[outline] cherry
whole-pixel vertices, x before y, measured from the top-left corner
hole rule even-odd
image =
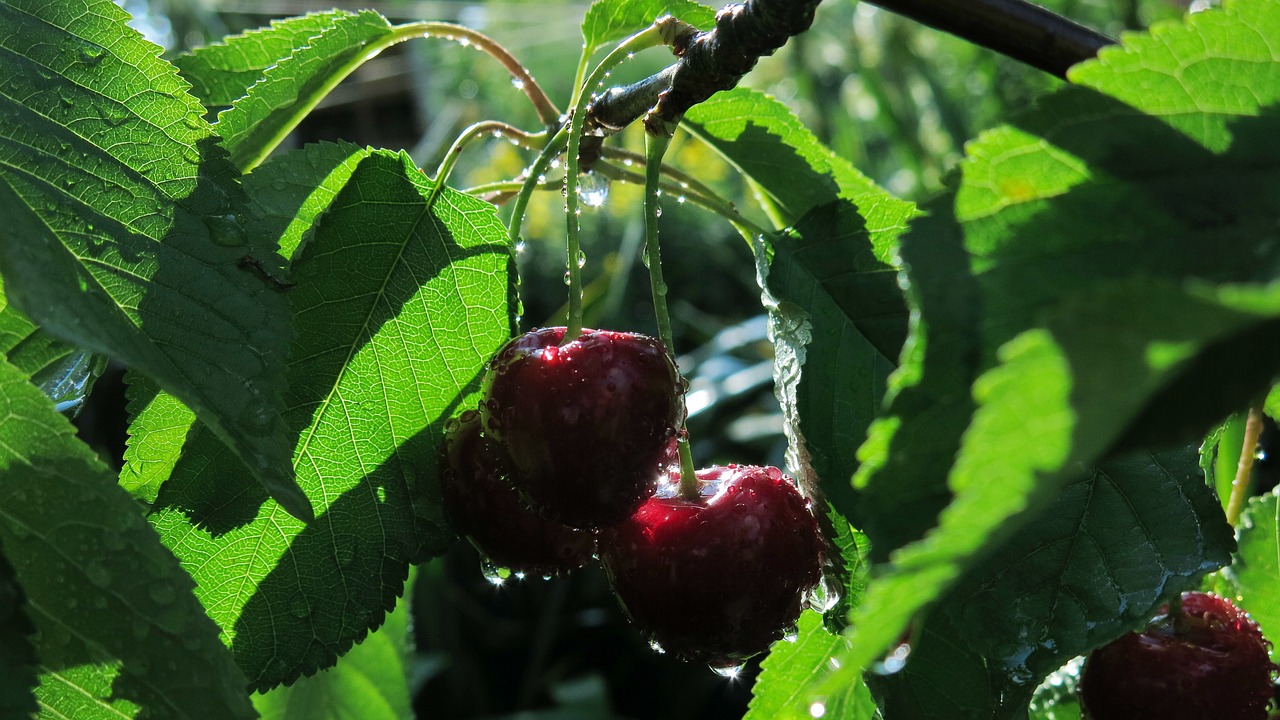
[[[1130,633],[1094,651],[1086,660],[1079,690],[1085,717],[1095,720],[1140,720],[1147,718],[1166,720],[1264,720],[1273,691],[1268,645],[1254,620],[1223,597],[1197,592],[1182,593],[1181,612],[1173,617],[1166,606],[1142,633]]]
[[[734,667],[781,638],[798,620],[806,593],[819,582],[823,543],[814,516],[792,482],[775,467],[727,466],[698,470],[699,497],[692,501],[679,496],[678,483],[666,483],[626,522],[601,534],[600,556],[615,593],[632,621],[666,651],[682,659],[704,662],[714,667]]]
[[[660,342],[644,335],[587,329],[575,340],[562,344],[565,327],[538,329],[511,340],[491,361],[484,382],[485,402],[480,407],[486,432],[504,444],[514,465],[513,483],[529,505],[547,517],[574,527],[599,528],[623,521],[652,493],[667,445],[682,423],[684,411],[680,373]]]
[[[446,510],[456,531],[467,537],[490,562],[513,571],[542,575],[551,575],[579,568],[591,561],[595,551],[595,539],[592,533],[573,529],[542,518],[524,506],[509,484],[510,464],[502,447],[482,434],[479,413],[470,409],[449,424],[446,431],[445,456],[441,476],[441,488]]]

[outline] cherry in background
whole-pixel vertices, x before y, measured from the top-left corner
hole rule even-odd
[[[816,520],[795,485],[775,467],[730,466],[698,470],[699,498],[691,501],[679,496],[678,483],[666,483],[629,520],[601,534],[600,557],[618,600],[638,627],[667,652],[681,658],[724,668],[737,666],[785,635],[798,620],[807,592],[819,582],[823,544]]]
[[[640,334],[586,329],[579,338],[561,345],[566,328],[554,327],[531,331],[512,340],[494,357],[486,374],[482,414],[485,432],[504,445],[514,465],[513,483],[524,499],[542,515],[574,527],[601,528],[623,521],[652,493],[669,443],[683,423],[683,386],[676,366],[658,340]]]
[[[476,411],[468,411],[447,427],[445,461],[441,476],[441,487],[446,510],[456,531],[466,536],[489,561],[500,567],[533,575],[555,575],[584,566],[594,558],[595,538],[591,532],[572,529],[539,516],[524,506],[509,484],[510,464],[502,447],[482,434],[479,415]]]
[[[1275,668],[1269,660],[1269,644],[1254,621],[1227,599],[1199,592],[1182,593],[1181,613],[1172,617],[1166,607],[1142,633],[1130,633],[1092,653],[1085,663],[1080,690],[1084,716],[1092,720],[1266,720],[1273,691],[1272,675]]]

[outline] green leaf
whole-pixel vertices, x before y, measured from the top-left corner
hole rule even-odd
[[[410,720],[414,717],[409,685],[408,666],[412,658],[411,593],[406,592],[389,615],[384,625],[353,648],[333,667],[296,682],[252,697],[255,708],[264,720]],[[405,588],[413,587],[412,572]]]
[[[606,44],[621,40],[648,27],[660,16],[669,14],[702,30],[709,30],[715,25],[715,10],[691,0],[596,0],[586,12],[582,24],[585,54],[590,55]]]
[[[273,157],[245,178],[244,184],[250,199],[248,231],[267,257],[277,257],[275,249],[287,259],[293,256],[308,231],[346,183],[359,161],[368,155],[369,151],[346,143],[319,143]],[[121,484],[138,498],[150,504],[178,461],[188,433],[195,422],[195,415],[175,397],[160,390],[153,381],[131,371],[127,376],[131,423],[121,476]],[[283,268],[263,268],[263,272],[284,272]]]
[[[33,691],[38,681],[38,664],[31,637],[36,630],[29,617],[25,596],[12,567],[0,546],[0,718],[28,718],[37,711],[37,702]]]
[[[106,357],[80,350],[43,332],[16,308],[8,303],[3,291],[3,282],[0,278],[0,354],[6,357],[10,363],[27,374],[31,381],[53,400],[58,410],[73,418],[78,414],[97,379],[106,368]]]
[[[1038,682],[1070,660],[1147,623],[1159,606],[1175,593],[1196,587],[1202,576],[1228,563],[1235,540],[1212,491],[1205,484],[1193,446],[1157,454],[1142,453],[1110,461],[1064,485],[1040,514],[977,566],[941,601],[924,626],[970,655],[973,671],[987,674],[981,685],[994,688],[985,707],[969,703],[968,710],[984,716],[1004,716],[1025,708]],[[913,682],[884,686],[887,692],[909,693],[912,702],[930,710],[907,714],[902,717],[950,717],[940,710],[952,691],[945,683],[956,669],[915,668],[915,651],[906,665]],[[939,614],[950,615],[946,621],[936,621]]]
[[[816,676],[826,676],[834,667],[832,656],[844,646],[845,640],[824,630],[822,615],[807,610],[800,617],[796,642],[776,642],[761,664],[762,670],[752,689],[753,695],[745,720],[810,720],[815,717],[832,718],[836,720],[873,720],[876,716],[876,706],[866,686],[860,678],[842,688],[835,694],[818,699],[802,698],[799,693]]]
[[[1280,655],[1273,642],[1280,638],[1280,605],[1276,601],[1280,596],[1280,502],[1275,491],[1264,496],[1251,498],[1241,515],[1238,527],[1239,545],[1236,561],[1223,572],[1237,598],[1238,602],[1258,623],[1264,635],[1272,640],[1271,655],[1273,662],[1280,661]]]
[[[25,593],[29,615],[36,628],[35,645],[41,668],[37,699],[50,715],[81,719],[133,717],[245,718],[253,716],[242,676],[192,592],[194,585],[95,455],[74,437],[74,429],[15,367],[0,362],[0,514],[0,541]]]
[[[125,376],[126,384],[127,412],[131,419],[119,481],[120,486],[136,498],[150,505],[155,501],[160,488],[169,478],[180,456],[188,435],[196,421],[195,415],[174,396],[161,390],[152,380],[130,370]]]
[[[1045,328],[1028,330],[1000,350],[1001,364],[979,378],[973,390],[978,407],[948,481],[956,499],[941,513],[939,525],[922,540],[896,551],[884,571],[868,588],[863,605],[855,611],[851,652],[841,662],[862,668],[896,640],[914,616],[962,577],[971,577],[982,558],[1028,520],[1041,518],[1082,466],[1096,462],[1146,409],[1144,401],[1165,388],[1201,386],[1218,391],[1223,404],[1243,403],[1280,370],[1280,364],[1242,363],[1241,358],[1274,358],[1280,351],[1280,286],[1188,289],[1150,280],[1132,280],[1062,304]],[[1097,337],[1124,338],[1123,343],[1098,344]],[[1234,384],[1213,383],[1219,377],[1239,378]]]
[[[241,456],[270,493],[299,517],[310,517],[310,505],[294,483],[280,413],[289,317],[283,300],[263,279],[239,265],[248,250],[241,224],[245,202],[233,168],[225,161],[200,107],[171,66],[157,57],[159,50],[125,25],[127,15],[108,0],[50,3],[37,0],[0,0],[0,60],[8,70],[0,79],[0,258],[8,298],[45,331],[85,349],[115,357],[149,375],[184,402]]]
[[[249,93],[250,88],[263,78],[267,70],[308,45],[313,38],[332,28],[337,18],[352,16],[348,12],[336,10],[270,22],[270,26],[225,38],[219,43],[195,49],[173,59],[182,77],[192,84],[191,92],[208,108],[228,107]]]
[[[233,163],[244,172],[256,167],[339,82],[374,54],[396,40],[392,26],[378,12],[367,10],[356,14],[339,14],[332,18],[332,24],[324,28],[286,58],[280,59],[264,71],[260,80],[218,118],[217,129]]]
[[[475,404],[484,364],[508,337],[508,266],[512,258],[505,231],[491,205],[447,188],[429,209],[430,181],[405,157],[378,150],[361,161],[293,261],[291,299],[298,327],[290,362],[290,395],[285,418],[294,436],[298,480],[318,504],[318,518],[306,526],[286,516],[245,481],[243,468],[219,445],[197,428],[170,480],[163,486],[150,519],[199,584],[199,594],[256,689],[264,690],[328,666],[381,620],[400,593],[409,564],[433,556],[454,540],[437,500],[436,453],[446,419]]]
[[[795,224],[809,211],[840,199],[852,203],[861,217],[876,257],[882,262],[890,262],[891,240],[901,232],[916,213],[914,204],[893,197],[824,145],[783,103],[755,90],[736,88],[716,95],[691,109],[685,116],[684,126],[706,141],[732,164],[757,184],[779,212],[783,223]]]

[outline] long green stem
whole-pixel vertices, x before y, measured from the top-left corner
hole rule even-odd
[[[663,278],[658,230],[658,220],[660,209],[662,158],[670,142],[670,137],[664,134],[655,135],[646,133],[646,163],[644,205],[645,219],[645,263],[649,270],[651,289],[659,338],[670,354],[675,355],[672,327],[667,302],[668,289]],[[699,496],[697,479],[686,428],[682,427],[677,445],[679,453],[681,470],[680,493],[686,500],[696,500]]]
[[[563,128],[551,138],[527,171],[527,175],[514,200],[512,214],[509,224],[509,242],[514,248],[518,242],[526,208],[534,189],[544,181],[543,176],[548,169],[553,158],[564,149],[568,136],[568,128]]]
[[[658,26],[652,26],[626,39],[607,55],[591,73],[577,92],[576,101],[572,109],[566,159],[565,196],[567,265],[569,281],[568,314],[563,343],[575,341],[581,333],[583,321],[581,272],[583,264],[579,233],[579,201],[577,189],[580,166],[579,157],[587,106],[594,96],[592,90],[603,83],[611,69],[638,51],[662,44],[663,38]]]
[[[1252,469],[1257,453],[1257,446],[1263,425],[1263,410],[1261,404],[1255,404],[1249,408],[1245,429],[1241,452],[1226,511],[1226,518],[1232,526],[1236,525],[1247,498],[1252,475]]]
[[[737,226],[743,226],[750,229],[750,236],[767,235],[772,232],[752,222],[740,214],[732,203],[709,190],[705,194],[692,186],[664,181],[659,184],[664,193],[678,197],[686,197],[690,203],[716,214]],[[638,184],[644,184],[644,176],[607,163],[598,162],[594,171],[609,179]],[[662,172],[668,175],[668,167],[664,165]]]
[[[455,140],[438,167],[434,179],[434,184],[426,203],[429,207],[438,196],[445,184],[464,148],[472,142],[487,134],[505,136],[525,147],[533,147],[532,142],[541,137],[545,137],[545,133],[537,134],[528,133],[501,121],[480,121],[466,128]]]

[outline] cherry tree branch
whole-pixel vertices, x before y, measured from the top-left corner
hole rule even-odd
[[[792,36],[809,28],[819,0],[747,0],[722,8],[711,31],[682,33],[670,43],[679,61],[658,73],[631,85],[610,88],[588,107],[581,156],[585,169],[598,158],[604,137],[622,130],[643,115],[649,132],[669,132],[685,111],[719,91],[733,88],[761,57],[772,54]],[[1070,66],[1092,57],[1114,40],[1025,0],[867,0],[876,5],[1000,53],[1062,78]]]

